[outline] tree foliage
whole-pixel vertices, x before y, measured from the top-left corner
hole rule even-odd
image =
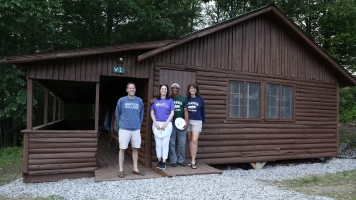
[[[159,40],[174,39],[208,25],[219,23],[225,20],[272,3],[279,8],[302,29],[341,64],[349,70],[356,73],[356,0],[220,0],[71,0],[29,1],[21,0],[1,0],[0,5],[0,58],[19,55],[79,48]],[[26,108],[26,82],[23,73],[7,65],[0,64],[0,118],[13,118],[24,125]],[[40,90],[35,90],[35,107],[42,97]],[[340,111],[346,106],[343,113],[350,109],[349,103],[342,103]],[[352,90],[347,89],[341,93],[346,94]]]
[[[340,107],[339,105],[340,120],[341,122],[345,122],[356,121],[356,87],[347,87],[340,90]]]

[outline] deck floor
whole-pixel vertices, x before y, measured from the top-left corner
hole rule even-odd
[[[95,182],[108,181],[131,180],[142,179],[157,178],[162,177],[185,176],[189,175],[210,174],[221,174],[222,171],[209,166],[203,163],[197,163],[197,169],[192,169],[189,167],[182,167],[180,166],[176,167],[172,167],[168,164],[166,170],[160,170],[155,168],[156,163],[152,162],[152,168],[148,168],[139,163],[138,166],[139,170],[145,172],[145,176],[141,176],[132,174],[132,159],[130,155],[125,154],[124,169],[125,177],[123,178],[118,177],[119,167],[118,155],[115,152],[115,145],[113,141],[111,147],[109,147],[109,140],[106,136],[102,135],[99,137],[98,152],[98,168],[95,172]]]
[[[145,176],[141,176],[133,174],[132,173],[133,164],[131,156],[125,154],[124,167],[124,171],[125,177],[123,178],[118,177],[119,167],[118,154],[115,153],[115,145],[113,141],[111,147],[109,147],[109,139],[104,136],[99,136],[98,153],[98,168],[95,172],[95,182],[106,181],[131,180],[142,179],[154,178],[163,177],[163,176],[150,168],[146,168],[146,167],[139,163],[138,162],[138,167],[141,171],[145,172]]]
[[[160,170],[156,168],[157,162],[153,162],[152,165],[152,169],[166,177],[183,176],[195,175],[210,174],[220,174],[223,172],[206,164],[202,163],[197,163],[197,169],[193,169],[190,167],[189,166],[183,167],[182,166],[172,167],[168,164],[166,169],[164,170]]]

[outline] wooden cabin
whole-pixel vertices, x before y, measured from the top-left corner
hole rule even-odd
[[[27,90],[28,96],[27,129],[23,131],[24,139],[23,173],[25,182],[36,182],[93,176],[97,163],[97,135],[103,120],[103,113],[114,106],[119,97],[126,95],[125,88],[128,81],[136,82],[137,95],[143,99],[146,107],[144,121],[141,130],[142,146],[139,152],[139,162],[148,167],[155,160],[154,141],[151,131],[150,106],[147,101],[157,94],[159,84],[178,82],[182,87],[181,94],[185,95],[187,85],[195,81],[199,86],[206,105],[206,120],[200,137],[197,157],[198,161],[208,164],[251,163],[257,165],[268,161],[328,157],[336,157],[338,153],[338,117],[339,87],[356,86],[356,79],[312,41],[292,22],[274,6],[268,6],[190,34],[176,40],[112,46],[108,47],[73,50],[61,52],[11,57],[5,58],[0,62],[14,64],[16,68],[27,72]],[[35,81],[45,88],[44,124],[33,128],[32,121],[33,87]],[[51,122],[47,119],[49,91],[54,95],[53,114]],[[88,114],[78,117],[72,117],[76,114],[82,113],[85,107]]]

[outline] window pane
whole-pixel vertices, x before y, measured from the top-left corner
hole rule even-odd
[[[243,102],[244,94],[244,82],[234,81],[230,81],[229,84],[229,116],[231,117],[235,117],[242,118],[243,116],[243,106],[244,100]]]
[[[246,94],[245,117],[248,118],[259,118],[260,116],[260,105],[259,107],[260,99],[260,83],[258,83],[246,82]]]
[[[279,107],[280,89],[280,85],[268,84],[267,85],[267,92],[266,111],[266,117],[269,118],[279,118]]]
[[[281,116],[282,114],[281,118],[286,119],[292,119],[294,115],[294,88],[289,86],[282,86],[282,91],[281,104],[282,102],[281,109],[282,109]]]

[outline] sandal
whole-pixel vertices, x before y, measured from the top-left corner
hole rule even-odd
[[[138,175],[143,176],[146,174],[144,172],[140,171],[134,171],[133,169],[132,173]]]
[[[190,163],[187,164],[187,166],[193,168],[191,169],[196,169],[197,168],[196,165],[196,161],[194,164]]]
[[[123,171],[119,171],[118,177],[123,178],[124,178],[124,172]]]

